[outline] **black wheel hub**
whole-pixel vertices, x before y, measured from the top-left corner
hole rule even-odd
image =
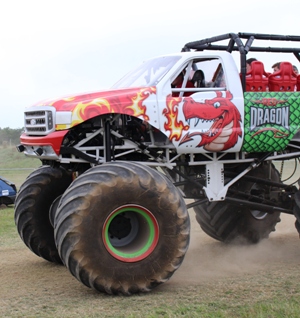
[[[109,227],[109,234],[111,238],[116,238],[121,239],[127,236],[128,236],[131,231],[131,223],[130,219],[125,217],[124,214],[119,214],[113,219]]]

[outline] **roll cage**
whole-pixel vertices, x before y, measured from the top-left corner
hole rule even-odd
[[[300,63],[300,48],[290,47],[283,47],[260,45],[262,46],[253,46],[254,40],[262,40],[273,41],[270,43],[274,43],[276,41],[281,43],[288,42],[299,42],[300,46],[300,36],[288,35],[263,34],[253,33],[248,33],[241,32],[237,33],[229,33],[200,40],[186,43],[182,49],[182,52],[187,52],[193,50],[197,51],[212,50],[226,51],[230,53],[237,50],[240,54],[240,63],[241,79],[243,90],[245,92],[246,82],[246,57],[249,52],[262,52],[285,53],[293,53],[296,58]],[[227,45],[217,43],[223,41],[228,40]]]

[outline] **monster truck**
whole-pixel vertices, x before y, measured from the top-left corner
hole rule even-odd
[[[248,52],[292,53],[300,62],[300,48],[278,47],[273,43],[300,43],[300,36],[293,36],[241,33],[230,33],[186,44],[181,52],[154,58],[146,61],[120,80],[109,90],[44,101],[25,109],[25,129],[17,148],[27,156],[40,159],[41,167],[30,174],[18,192],[15,205],[15,222],[21,238],[34,253],[50,262],[63,263],[80,282],[98,291],[110,294],[130,294],[149,291],[169,279],[181,264],[188,248],[190,227],[188,209],[194,208],[198,223],[206,234],[222,242],[255,243],[268,237],[280,220],[280,213],[294,214],[297,228],[300,220],[300,196],[297,183],[286,184],[275,167],[277,163],[288,161],[294,163],[296,169],[300,154],[300,139],[296,137],[300,127],[300,105],[299,80],[286,61],[274,77],[263,71],[263,65],[258,61],[246,74],[246,59]],[[176,87],[172,84],[180,73],[184,81]],[[237,67],[234,54],[238,56],[239,67]],[[252,46],[255,40],[260,46]],[[194,85],[187,85],[190,80]]]

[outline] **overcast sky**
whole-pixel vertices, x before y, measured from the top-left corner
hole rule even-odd
[[[127,72],[144,60],[154,56],[178,52],[188,42],[231,32],[251,32],[273,34],[300,35],[300,0],[271,1],[267,0],[237,1],[214,0],[210,1],[191,0],[185,1],[155,0],[147,1],[125,0],[53,0],[49,1],[39,0],[2,0],[0,4],[0,127],[23,128],[23,109],[40,100],[72,94],[98,90],[110,87]],[[267,61],[264,61],[266,70],[271,72],[271,65],[279,59],[271,54]],[[254,57],[251,51],[247,57]],[[299,63],[292,60],[299,68]]]

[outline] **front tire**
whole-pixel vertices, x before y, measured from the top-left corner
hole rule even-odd
[[[49,218],[50,207],[53,201],[65,191],[72,181],[72,174],[61,168],[52,168],[49,166],[42,166],[30,174],[20,188],[16,198],[15,207],[15,221],[19,235],[26,245],[37,255],[50,262],[61,263],[61,261],[54,240],[54,230]]]
[[[253,210],[245,206],[241,207],[225,201],[216,201],[218,202],[204,203],[193,208],[196,213],[196,219],[205,233],[217,240],[227,243],[252,244],[257,243],[263,239],[268,238],[270,233],[275,230],[275,226],[280,220],[280,213],[276,212],[269,214],[262,211]],[[233,189],[238,190],[249,195],[253,194],[268,199],[270,192],[270,186],[259,184],[251,181],[247,181],[241,178],[237,183],[233,185]],[[275,182],[280,182],[280,176],[274,165],[263,164],[247,174],[255,177],[267,179],[271,171],[270,179]],[[239,195],[234,197],[239,197]]]
[[[129,295],[135,293],[149,291],[158,285],[168,280],[179,267],[183,260],[188,247],[189,239],[189,216],[183,199],[178,191],[168,179],[158,172],[146,166],[123,162],[106,164],[92,168],[76,179],[66,192],[62,196],[55,220],[55,239],[61,258],[70,271],[80,282],[98,291],[110,294],[120,294]]]

